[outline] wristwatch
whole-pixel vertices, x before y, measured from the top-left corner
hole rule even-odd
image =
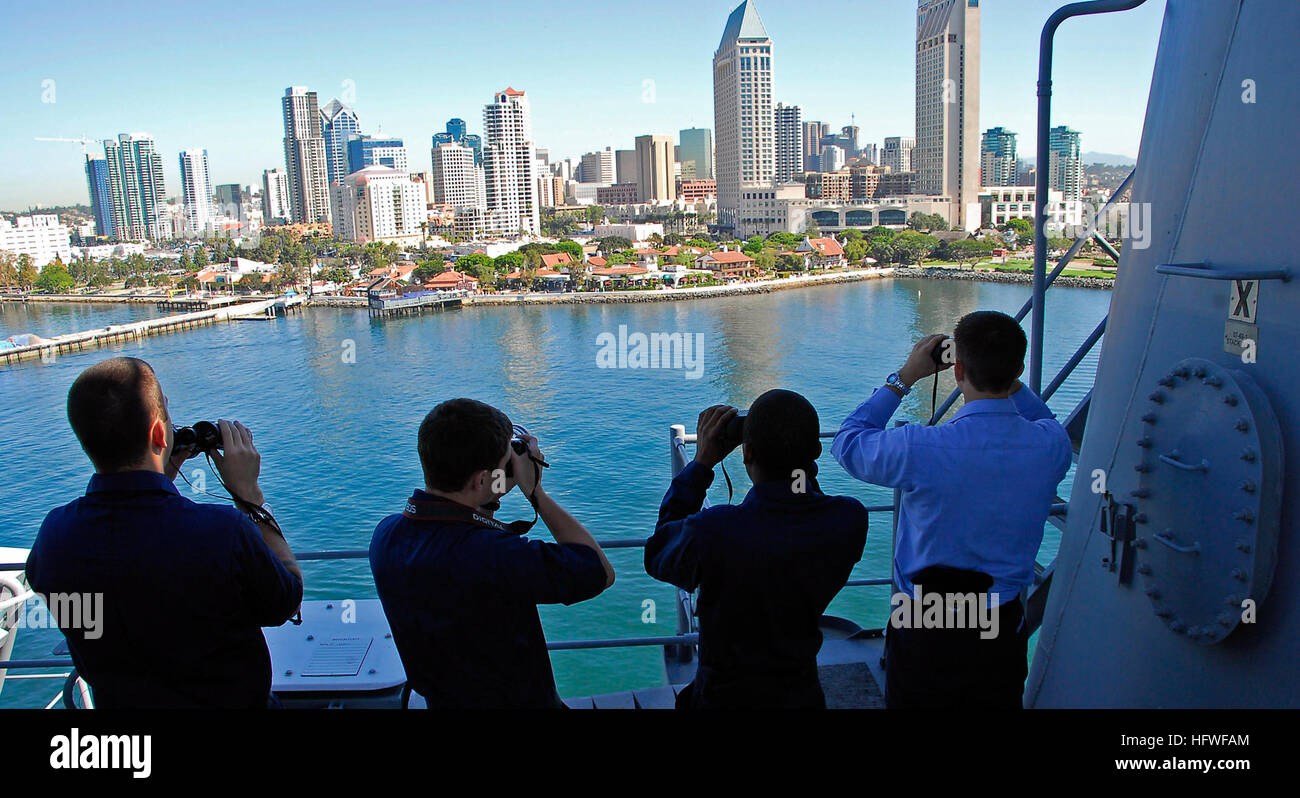
[[[885,384],[894,388],[901,392],[904,396],[910,393],[910,387],[904,384],[897,371],[888,375],[885,381]]]

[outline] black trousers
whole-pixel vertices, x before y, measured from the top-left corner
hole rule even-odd
[[[994,638],[980,639],[980,629],[961,629],[887,628],[885,704],[889,708],[974,709],[1019,709],[1023,707],[1023,692],[1027,671],[1027,633],[1022,627],[1023,610],[1019,600],[1015,599],[996,608],[998,633]]]
[[[679,709],[826,709],[826,704],[815,666],[795,673],[765,674],[743,673],[721,673],[702,664],[697,670],[696,678],[682,689],[676,697],[675,706]]]

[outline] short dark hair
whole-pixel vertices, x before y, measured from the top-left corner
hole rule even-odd
[[[149,450],[149,431],[156,418],[165,415],[163,395],[153,370],[145,361],[129,357],[119,357],[102,361],[84,370],[73,383],[68,393],[67,408],[69,423],[87,455],[99,472],[106,473],[131,469],[141,464]]]
[[[750,406],[744,425],[743,442],[747,446],[753,462],[766,479],[785,479],[796,469],[808,469],[821,453],[819,417],[813,405],[803,396],[795,392],[782,389],[774,389],[761,394]]]
[[[1007,314],[996,311],[978,311],[967,314],[959,321],[954,332],[957,359],[962,362],[967,379],[976,390],[987,392],[1000,392],[1009,390],[1022,371],[1027,347],[1026,337],[1019,323]]]
[[[423,420],[418,432],[418,450],[427,488],[451,492],[462,490],[473,473],[497,468],[506,451],[513,433],[511,422],[505,414],[490,405],[468,398],[456,398],[439,403]]]

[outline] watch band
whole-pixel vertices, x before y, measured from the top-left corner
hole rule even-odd
[[[910,393],[910,388],[903,383],[897,371],[888,375],[885,381],[885,384],[897,389],[899,391],[905,396]]]

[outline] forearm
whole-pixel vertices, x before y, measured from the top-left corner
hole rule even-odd
[[[540,484],[533,493],[537,512],[558,543],[585,546],[596,552],[600,559],[607,577],[606,586],[613,585],[615,573],[604,552],[595,539],[586,528],[547,494]]]

